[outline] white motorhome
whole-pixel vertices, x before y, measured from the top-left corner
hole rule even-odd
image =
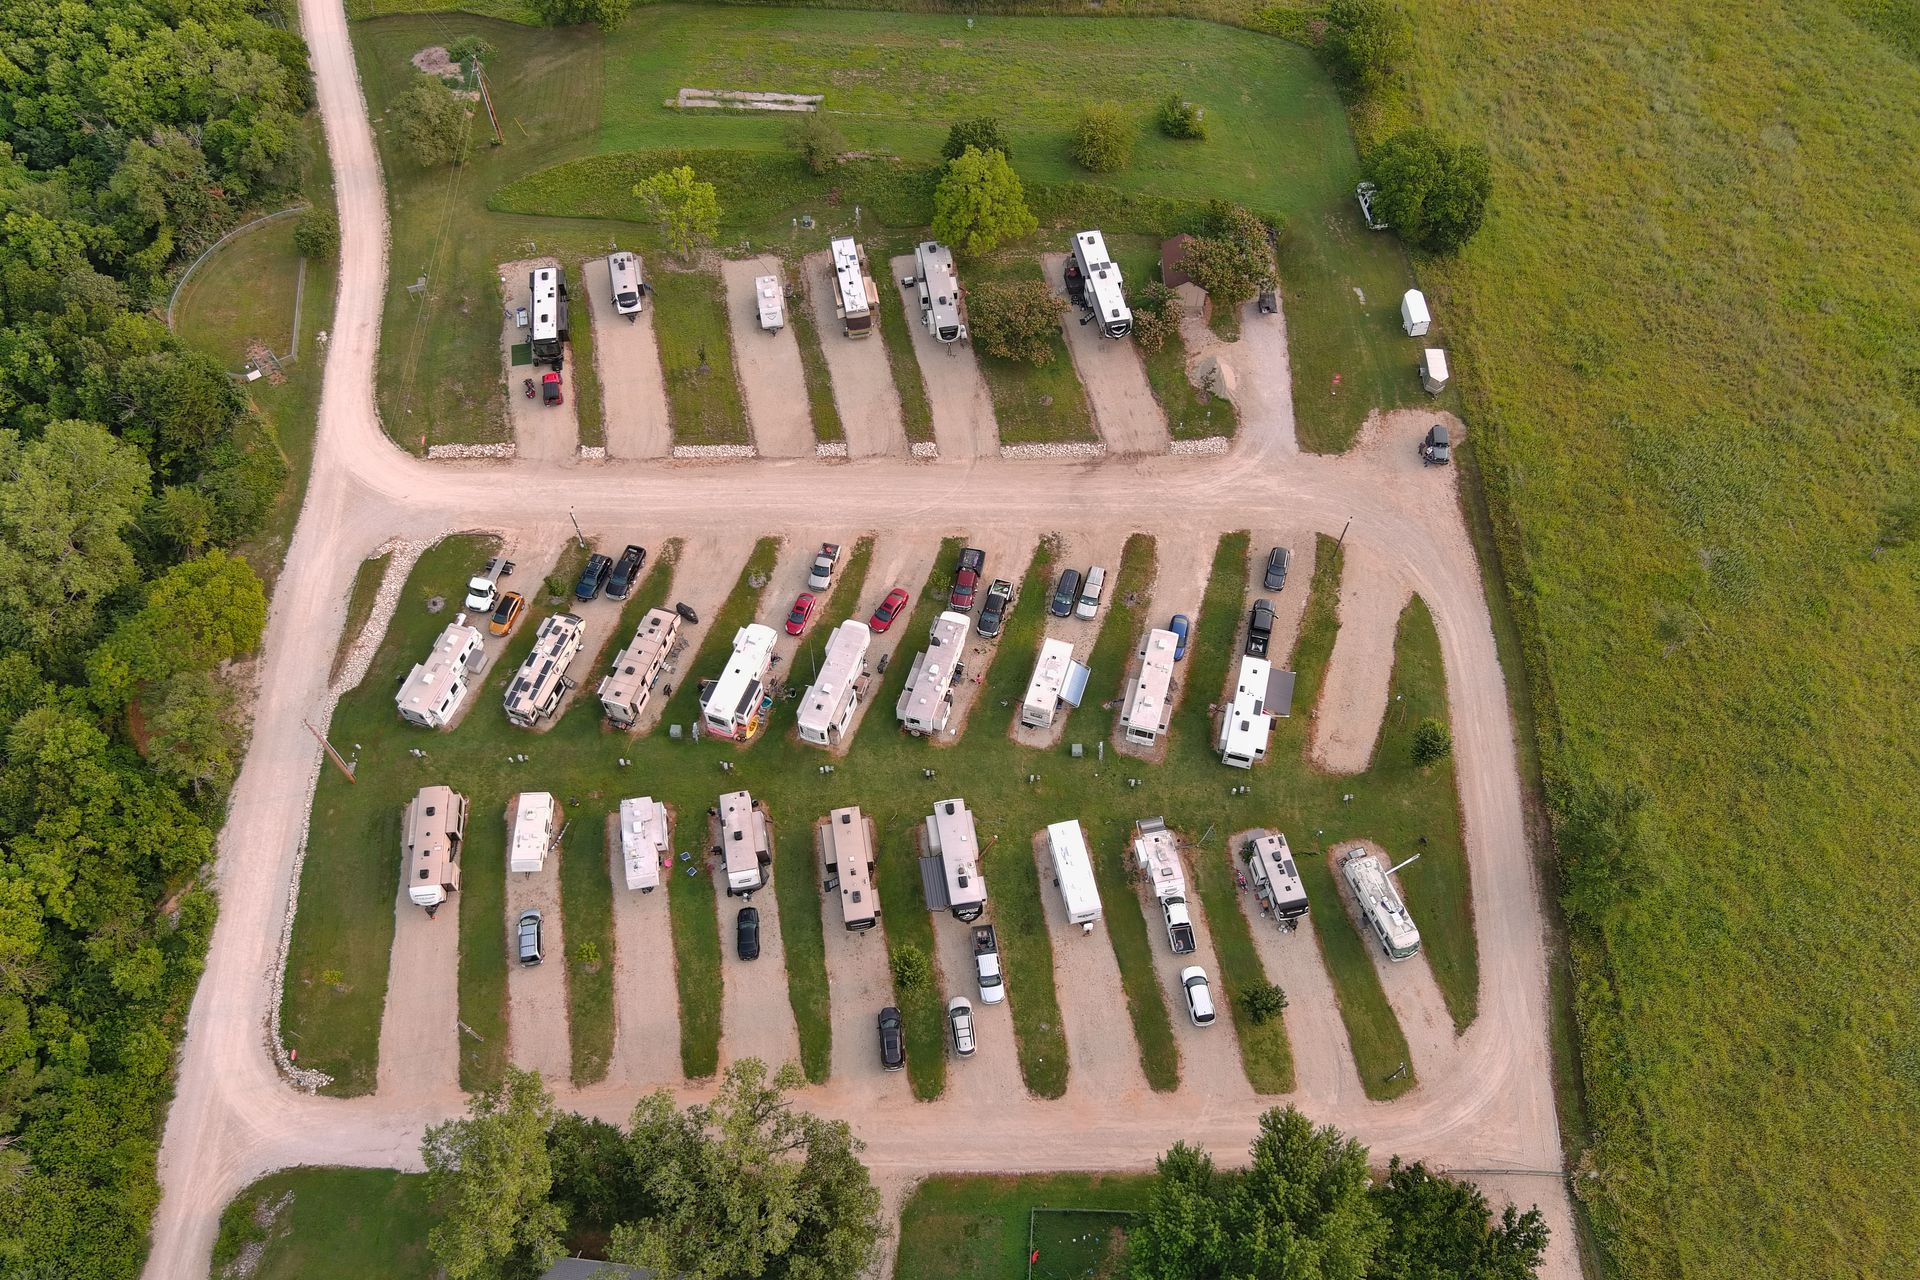
[[[1235,690],[1224,712],[1217,744],[1223,763],[1236,768],[1250,768],[1265,756],[1274,718],[1268,707],[1267,701],[1272,670],[1269,660],[1244,655],[1240,661]]]
[[[754,283],[759,327],[765,332],[776,333],[784,327],[784,294],[779,275],[769,275],[756,278]]]
[[[1045,831],[1055,879],[1069,923],[1082,925],[1089,933],[1093,923],[1101,919],[1101,907],[1097,885],[1083,831],[1077,820],[1067,820],[1049,825]]]
[[[750,895],[767,884],[773,855],[769,825],[763,808],[755,803],[749,793],[743,790],[722,795],[714,813],[719,829],[719,849],[726,892],[729,896]]]
[[[813,745],[830,746],[840,741],[847,732],[859,706],[867,667],[866,656],[873,632],[865,622],[853,618],[840,623],[830,637],[816,678],[805,692],[796,720],[799,739]]]
[[[866,251],[852,237],[841,237],[831,242],[835,313],[847,337],[862,338],[871,334],[879,300],[878,290],[868,270]]]
[[[1307,894],[1285,834],[1267,833],[1254,838],[1248,845],[1245,856],[1254,892],[1265,910],[1270,911],[1278,922],[1293,921],[1309,912]]]
[[[1174,834],[1167,828],[1163,816],[1136,820],[1133,848],[1137,868],[1146,881],[1156,899],[1184,897],[1186,890],[1184,871]]]
[[[771,628],[755,623],[741,627],[736,633],[730,658],[721,675],[705,688],[701,699],[703,721],[706,732],[745,741],[757,731],[770,701],[766,685],[776,638]]]
[[[653,608],[643,617],[628,645],[615,656],[610,674],[602,679],[596,692],[608,720],[618,727],[629,728],[636,723],[650,700],[651,693],[676,642],[680,621],[679,615],[671,609]]]
[[[973,921],[983,913],[986,902],[986,887],[980,865],[980,849],[973,815],[961,798],[938,801],[926,822],[927,854],[940,860],[948,907],[955,918],[962,921]]]
[[[649,796],[622,799],[616,815],[609,816],[616,823],[626,889],[649,893],[659,886],[663,858],[670,850],[670,825],[668,812],[664,804]]]
[[[829,893],[837,888],[845,928],[850,931],[862,931],[873,928],[878,922],[880,910],[873,878],[876,844],[873,822],[856,806],[833,809],[819,829],[819,850],[823,871],[823,885]]]
[[[398,714],[407,721],[428,728],[444,728],[457,714],[469,692],[468,673],[483,654],[484,638],[479,630],[468,624],[463,613],[446,627],[437,638],[426,660],[413,667],[395,695]]]
[[[533,647],[508,685],[503,701],[508,718],[515,725],[530,728],[556,712],[567,690],[574,684],[566,675],[567,668],[577,656],[584,641],[584,621],[575,614],[548,615],[540,624]]]
[[[960,666],[961,651],[971,622],[965,614],[947,609],[936,617],[930,627],[928,648],[916,656],[905,688],[896,703],[896,715],[908,731],[923,736],[937,733],[947,725],[953,708],[952,685]]]
[[[629,251],[616,251],[609,256],[608,265],[612,300],[617,313],[633,320],[643,311],[646,288],[643,277],[641,258]]]
[[[1416,955],[1420,948],[1420,935],[1399,893],[1392,883],[1390,871],[1363,847],[1355,847],[1340,856],[1340,866],[1363,916],[1390,960],[1398,962]]]
[[[1121,722],[1126,741],[1137,745],[1152,746],[1169,727],[1175,652],[1179,639],[1172,631],[1156,628],[1148,631],[1138,652],[1139,670],[1125,697]]]
[[[1073,660],[1073,646],[1065,640],[1050,638],[1044,641],[1033,673],[1021,704],[1020,723],[1028,728],[1043,729],[1053,726],[1058,709],[1062,704],[1077,707],[1083,697],[1090,675],[1090,668]]]
[[[1084,308],[1087,322],[1097,321],[1102,336],[1113,339],[1125,338],[1131,331],[1131,314],[1123,293],[1121,271],[1109,255],[1100,230],[1087,230],[1075,234],[1072,254],[1067,267],[1067,286],[1070,298]]]
[[[403,821],[403,865],[409,901],[426,909],[430,917],[445,900],[460,887],[460,868],[458,863],[467,817],[467,799],[446,785],[423,787],[408,804]]]
[[[939,342],[951,343],[967,337],[962,297],[950,248],[933,241],[919,243],[916,249],[916,283],[922,322],[929,334]]]
[[[555,838],[556,803],[552,794],[544,792],[523,792],[513,798],[507,807],[508,841],[508,871],[515,873],[527,874],[541,871]]]
[[[549,363],[558,371],[563,358],[563,347],[569,336],[569,308],[564,274],[559,267],[547,266],[533,269],[529,275],[530,302],[530,339],[532,360],[536,364]]]

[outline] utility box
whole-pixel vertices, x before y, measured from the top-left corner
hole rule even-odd
[[[1424,336],[1428,332],[1430,325],[1430,313],[1423,293],[1416,289],[1409,289],[1403,296],[1401,304],[1401,312],[1404,331],[1410,336]]]

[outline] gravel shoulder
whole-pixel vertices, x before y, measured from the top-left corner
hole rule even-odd
[[[622,316],[613,307],[607,260],[598,256],[585,262],[583,276],[594,328],[594,358],[603,400],[603,418],[608,455],[623,458],[660,458],[670,454],[672,443],[663,374],[654,330],[656,308],[649,304],[635,319]]]
[[[579,440],[571,342],[565,344],[561,373],[563,401],[559,406],[545,406],[539,389],[547,368],[513,363],[513,347],[528,340],[530,334],[516,325],[516,310],[530,306],[529,272],[536,267],[558,265],[556,259],[548,257],[502,263],[500,267],[504,299],[501,354],[509,419],[518,459],[551,463],[569,463],[576,460]],[[524,395],[523,380],[531,376],[537,388],[533,398]]]
[[[505,912],[501,927],[507,931],[510,1060],[519,1068],[539,1071],[550,1085],[570,1079],[571,1062],[566,981],[567,956],[560,898],[560,860],[566,853],[558,848],[549,853],[538,873],[506,873]],[[519,915],[529,908],[541,910],[543,962],[529,966],[518,964],[514,932]],[[505,822],[504,812],[472,812],[470,822]]]
[[[1095,324],[1079,324],[1079,313],[1070,304],[1062,316],[1063,333],[1077,374],[1088,396],[1097,428],[1110,454],[1165,454],[1170,446],[1170,435],[1165,418],[1147,380],[1142,360],[1131,339],[1114,340],[1101,337]],[[1063,276],[1066,254],[1050,253],[1043,256],[1046,279],[1057,295],[1066,298]]]
[[[1000,442],[990,396],[970,342],[940,343],[919,323],[915,299],[908,297],[905,307],[917,362],[925,382],[939,456],[945,460],[997,456]],[[891,287],[898,287],[898,281],[917,274],[916,256],[909,254],[891,258]]]
[[[667,886],[646,894],[625,888],[616,814],[610,815],[604,836],[613,897],[615,1041],[607,1079],[637,1092],[681,1082],[679,1017],[676,978],[676,955],[672,943]]]
[[[709,854],[706,860],[715,879],[714,896],[722,953],[723,1009],[720,1050],[721,1066],[750,1057],[760,1058],[771,1070],[799,1058],[799,1042],[786,982],[784,946],[780,929],[778,901],[770,875],[766,886],[748,898],[727,896],[714,858]],[[735,943],[738,911],[749,904],[759,910],[761,955],[755,961],[740,961]],[[789,825],[772,829],[775,846],[782,840],[807,839],[806,830]],[[709,817],[709,850],[718,842],[714,821]]]
[[[390,956],[389,979],[380,1032],[377,1088],[380,1093],[411,1088],[458,1089],[459,1041],[457,1000],[459,951],[458,915],[461,895],[455,892],[430,919],[422,908],[408,901],[403,876],[396,867],[396,926]],[[395,862],[400,860],[400,849],[395,845]]]
[[[1339,626],[1315,715],[1312,760],[1330,773],[1353,775],[1369,767],[1386,711],[1399,617],[1412,595],[1407,585],[1389,575],[1376,551],[1355,545],[1347,550],[1338,609]]]
[[[1102,902],[1103,919],[1093,924],[1091,933],[1067,921],[1047,850],[1044,830],[1032,838],[1032,851],[1039,874],[1053,952],[1055,985],[1069,1054],[1068,1099],[1105,1106],[1149,1093],[1127,1012],[1127,1001],[1111,941],[1106,935],[1105,913],[1117,909],[1136,909],[1132,904]],[[1018,974],[1008,974],[1008,984],[1018,981]]]
[[[803,263],[806,287],[831,380],[834,402],[847,436],[849,455],[855,458],[888,456],[905,457],[908,453],[899,397],[891,376],[884,344],[876,331],[859,340],[846,337],[834,311],[834,283],[831,272],[831,255],[824,251],[807,255]],[[887,322],[876,316],[875,325]]]
[[[815,445],[798,342],[789,326],[771,335],[760,328],[754,280],[763,275],[785,276],[779,260],[769,255],[721,263],[735,361],[756,448],[761,456],[776,458],[815,457]]]

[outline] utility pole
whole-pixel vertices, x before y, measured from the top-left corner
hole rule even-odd
[[[303,723],[321,744],[333,763],[351,784],[357,781],[351,768],[335,749],[323,733],[311,724],[310,720],[303,719]]]
[[[569,507],[569,517],[575,529],[578,549],[585,550],[587,545],[582,531],[572,506]]]
[[[1342,532],[1337,541],[1337,549],[1343,549],[1344,539],[1352,523],[1352,519],[1350,516],[1343,527]]]

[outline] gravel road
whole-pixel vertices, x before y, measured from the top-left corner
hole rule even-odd
[[[735,359],[755,446],[764,458],[812,458],[816,451],[798,342],[790,325],[771,335],[759,327],[755,279],[769,274],[784,278],[784,270],[774,256],[726,261],[722,265]]]
[[[916,359],[926,387],[939,456],[946,460],[998,456],[999,438],[989,393],[970,342],[940,343],[919,320],[917,299],[908,294],[905,307]],[[892,286],[917,272],[916,256],[909,254],[891,258]]]
[[[607,259],[598,256],[586,262],[582,271],[594,329],[594,359],[603,401],[603,421],[608,455],[617,458],[662,458],[670,454],[672,443],[663,375],[654,329],[656,307],[649,305],[633,320],[620,315],[613,307]]]

